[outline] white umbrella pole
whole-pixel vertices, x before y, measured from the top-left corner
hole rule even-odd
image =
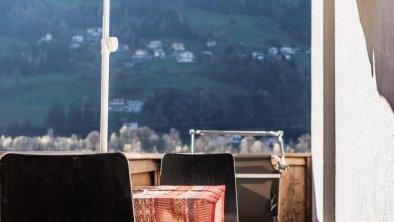
[[[103,0],[103,24],[101,45],[102,61],[101,91],[101,99],[100,132],[100,152],[104,153],[108,152],[108,111],[109,89],[109,66],[110,52],[115,52],[118,46],[118,41],[116,37],[109,37],[110,13],[110,0]]]

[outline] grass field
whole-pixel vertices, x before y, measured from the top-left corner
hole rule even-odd
[[[187,91],[191,91],[197,88],[203,87],[210,90],[215,93],[220,95],[227,94],[230,92],[237,93],[243,93],[244,91],[240,86],[236,85],[231,85],[216,81],[211,78],[205,76],[197,70],[202,69],[202,65],[198,64],[181,64],[169,59],[165,60],[154,61],[147,71],[151,75],[148,82],[146,82],[147,90],[151,92],[155,89],[159,87],[168,88],[173,88]]]
[[[191,64],[182,64],[175,62],[172,58],[151,61],[147,64],[146,69],[139,72],[133,72],[129,74],[129,80],[121,83],[118,82],[117,85],[128,89],[134,92],[132,96],[135,99],[145,100],[154,94],[157,88],[170,88],[182,90],[188,92],[192,92],[194,89],[203,87],[219,95],[225,95],[230,92],[235,93],[244,93],[245,91],[243,88],[237,85],[226,84],[218,81],[213,80],[213,79],[203,75],[203,73],[199,74],[198,70],[202,68],[202,65],[197,63]]]
[[[51,3],[61,5],[66,5],[70,6],[77,5],[92,5],[94,4],[99,5],[101,6],[103,2],[102,0],[52,0]],[[115,1],[117,0],[112,0]]]
[[[186,8],[184,12],[194,30],[198,33],[208,35],[206,34],[213,33],[216,38],[226,40],[233,44],[241,44],[245,46],[260,49],[266,49],[272,45],[267,44],[271,41],[279,42],[279,44],[286,45],[296,44],[290,36],[284,30],[280,28],[279,24],[270,18],[261,16],[235,15],[227,15],[194,9]],[[233,25],[231,22],[233,20]]]
[[[0,125],[6,126],[16,121],[21,122],[29,120],[33,123],[41,124],[46,118],[49,107],[56,101],[66,106],[70,104],[79,105],[84,100],[89,100],[98,105],[100,93],[100,84],[99,79],[95,80],[82,80],[81,76],[63,73],[50,73],[52,74],[39,75],[23,77],[19,77],[14,79],[7,78],[3,76],[0,77]]]

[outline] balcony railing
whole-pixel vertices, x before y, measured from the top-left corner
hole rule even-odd
[[[312,215],[312,158],[311,154],[302,153],[302,154],[290,153],[285,156],[290,167],[287,171],[283,171],[282,174],[279,205],[280,205],[280,221],[284,222],[289,221],[311,221]],[[133,186],[141,186],[160,185],[160,163],[162,154],[126,154],[130,163],[130,170]],[[235,159],[238,159],[254,157],[268,157],[268,155],[235,155]],[[256,207],[254,204],[250,207]],[[242,196],[242,193],[237,194]]]

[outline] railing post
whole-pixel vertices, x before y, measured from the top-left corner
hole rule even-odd
[[[194,150],[195,136],[195,130],[193,129],[192,128],[189,132],[191,136],[191,153],[194,154]]]

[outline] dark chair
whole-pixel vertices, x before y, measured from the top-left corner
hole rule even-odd
[[[234,159],[231,154],[164,154],[161,165],[160,185],[226,185],[225,194],[225,205],[224,209],[225,213],[225,221],[228,222],[238,221],[236,185],[235,176]]]
[[[128,160],[121,152],[112,154],[74,155],[39,155],[17,154],[6,154],[0,159],[1,222],[25,222],[29,221],[50,222],[77,222],[81,221],[108,222],[127,222],[134,221]]]

